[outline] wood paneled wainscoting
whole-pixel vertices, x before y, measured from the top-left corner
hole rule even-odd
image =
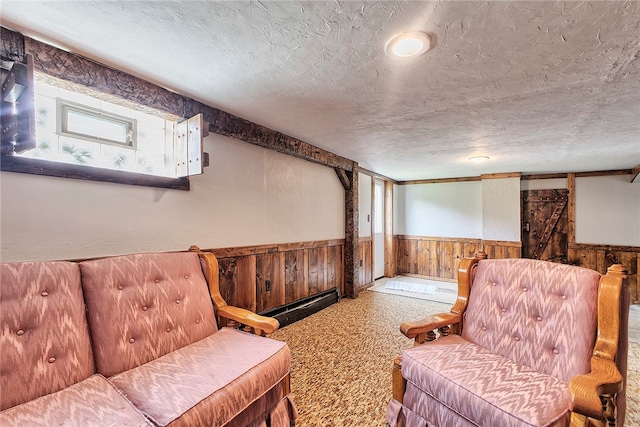
[[[484,251],[490,259],[503,258],[519,258],[521,254],[521,242],[501,241],[493,241],[478,239],[394,235],[394,248],[397,270],[396,274],[414,275],[441,280],[455,281],[459,262],[463,257],[471,257],[478,251]]]
[[[640,284],[638,278],[638,273],[640,270],[640,247],[584,244],[569,243],[568,258],[570,264],[576,265],[595,270],[602,274],[606,274],[607,268],[614,264],[622,264],[628,271],[628,278],[631,300],[632,304],[640,304]]]
[[[358,291],[371,287],[374,281],[373,274],[373,241],[371,237],[359,237],[359,257],[360,261],[359,280],[359,287]]]
[[[204,249],[215,254],[219,261],[220,291],[227,304],[244,308],[257,313],[280,306],[335,288],[344,294],[344,239],[228,248]]]

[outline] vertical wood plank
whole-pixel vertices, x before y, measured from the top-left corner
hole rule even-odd
[[[453,253],[453,242],[449,241],[444,241],[441,245],[441,253],[439,258],[440,262],[440,277],[445,278],[454,278]]]
[[[285,265],[285,303],[290,303],[307,296],[307,289],[304,288],[304,281],[303,274],[304,270],[303,266],[304,258],[304,250],[293,250],[284,253]]]
[[[237,269],[238,267],[236,258],[218,258],[219,268],[219,287],[221,295],[228,305],[238,306],[239,302],[237,297],[238,283]]]
[[[629,252],[621,252],[618,260],[627,270],[629,288],[631,296],[631,302],[638,302],[638,268],[640,265],[640,258],[637,253]]]
[[[283,305],[285,297],[284,281],[282,276],[283,272],[283,253],[278,252],[256,255],[256,283],[257,303],[256,311],[261,312],[268,309]],[[266,281],[271,280],[271,291],[266,291]]]
[[[318,270],[319,266],[318,251],[316,248],[310,248],[308,251],[308,295],[314,295],[320,292],[319,283],[319,275]]]
[[[255,312],[257,307],[256,296],[256,255],[237,258],[237,303],[239,307]]]
[[[437,240],[432,239],[428,241],[429,245],[429,252],[428,267],[429,275],[435,277],[440,277],[438,269],[439,264],[438,253],[439,249],[439,245]]]

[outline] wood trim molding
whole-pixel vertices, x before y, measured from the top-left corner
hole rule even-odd
[[[574,243],[569,243],[569,249],[581,250],[590,251],[600,251],[623,252],[627,252],[640,253],[640,247],[636,246],[628,246],[610,245],[596,244]]]
[[[562,179],[567,178],[568,173],[555,173],[551,174],[541,174],[523,175],[521,176],[521,180],[530,180],[551,179]]]
[[[282,252],[316,248],[337,246],[344,245],[344,239],[333,239],[329,240],[300,242],[276,244],[259,245],[239,247],[201,249],[202,251],[211,252],[221,259],[226,258],[238,257],[255,255]]]
[[[586,177],[607,176],[628,175],[632,173],[632,169],[622,169],[620,170],[597,171],[585,172],[575,172],[575,176],[579,178]]]
[[[437,179],[412,180],[406,181],[398,181],[397,184],[400,185],[407,185],[430,184],[448,183],[459,182],[464,182],[481,181],[481,176],[475,176],[473,177],[447,178]]]
[[[423,236],[401,235],[394,235],[394,238],[401,240],[429,241],[440,241],[451,242],[474,243],[479,243],[483,240],[479,238],[455,238],[445,237]]]
[[[504,173],[486,174],[482,174],[481,177],[482,180],[490,179],[494,179],[515,178],[521,178],[522,174],[519,172],[512,172],[508,173]]]
[[[190,191],[190,182],[188,177],[180,178],[175,178],[147,175],[131,172],[99,168],[90,166],[62,163],[10,155],[3,155],[0,159],[0,170],[4,171],[57,177],[132,185]]]
[[[490,245],[504,247],[510,247],[521,248],[522,246],[522,242],[520,241],[509,241],[487,240],[483,240],[480,242],[484,245]]]

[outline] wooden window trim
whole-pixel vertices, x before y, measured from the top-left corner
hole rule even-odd
[[[27,158],[10,155],[3,155],[0,160],[0,170],[5,171],[38,175],[113,183],[190,191],[190,182],[188,177],[180,178],[173,178],[149,175],[131,172],[107,169],[88,166],[54,162],[46,160]]]

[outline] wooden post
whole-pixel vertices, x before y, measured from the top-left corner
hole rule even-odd
[[[567,176],[568,200],[568,207],[567,205],[568,213],[568,232],[567,238],[569,245],[570,245],[576,242],[575,237],[575,222],[576,218],[575,205],[575,173],[568,173]]]
[[[345,171],[349,186],[345,186],[345,234],[344,257],[344,292],[347,297],[357,298],[359,291],[359,274],[360,270],[359,259],[359,233],[358,178],[358,167],[356,162],[353,162],[353,167],[351,171]],[[342,175],[342,172],[337,175]]]

